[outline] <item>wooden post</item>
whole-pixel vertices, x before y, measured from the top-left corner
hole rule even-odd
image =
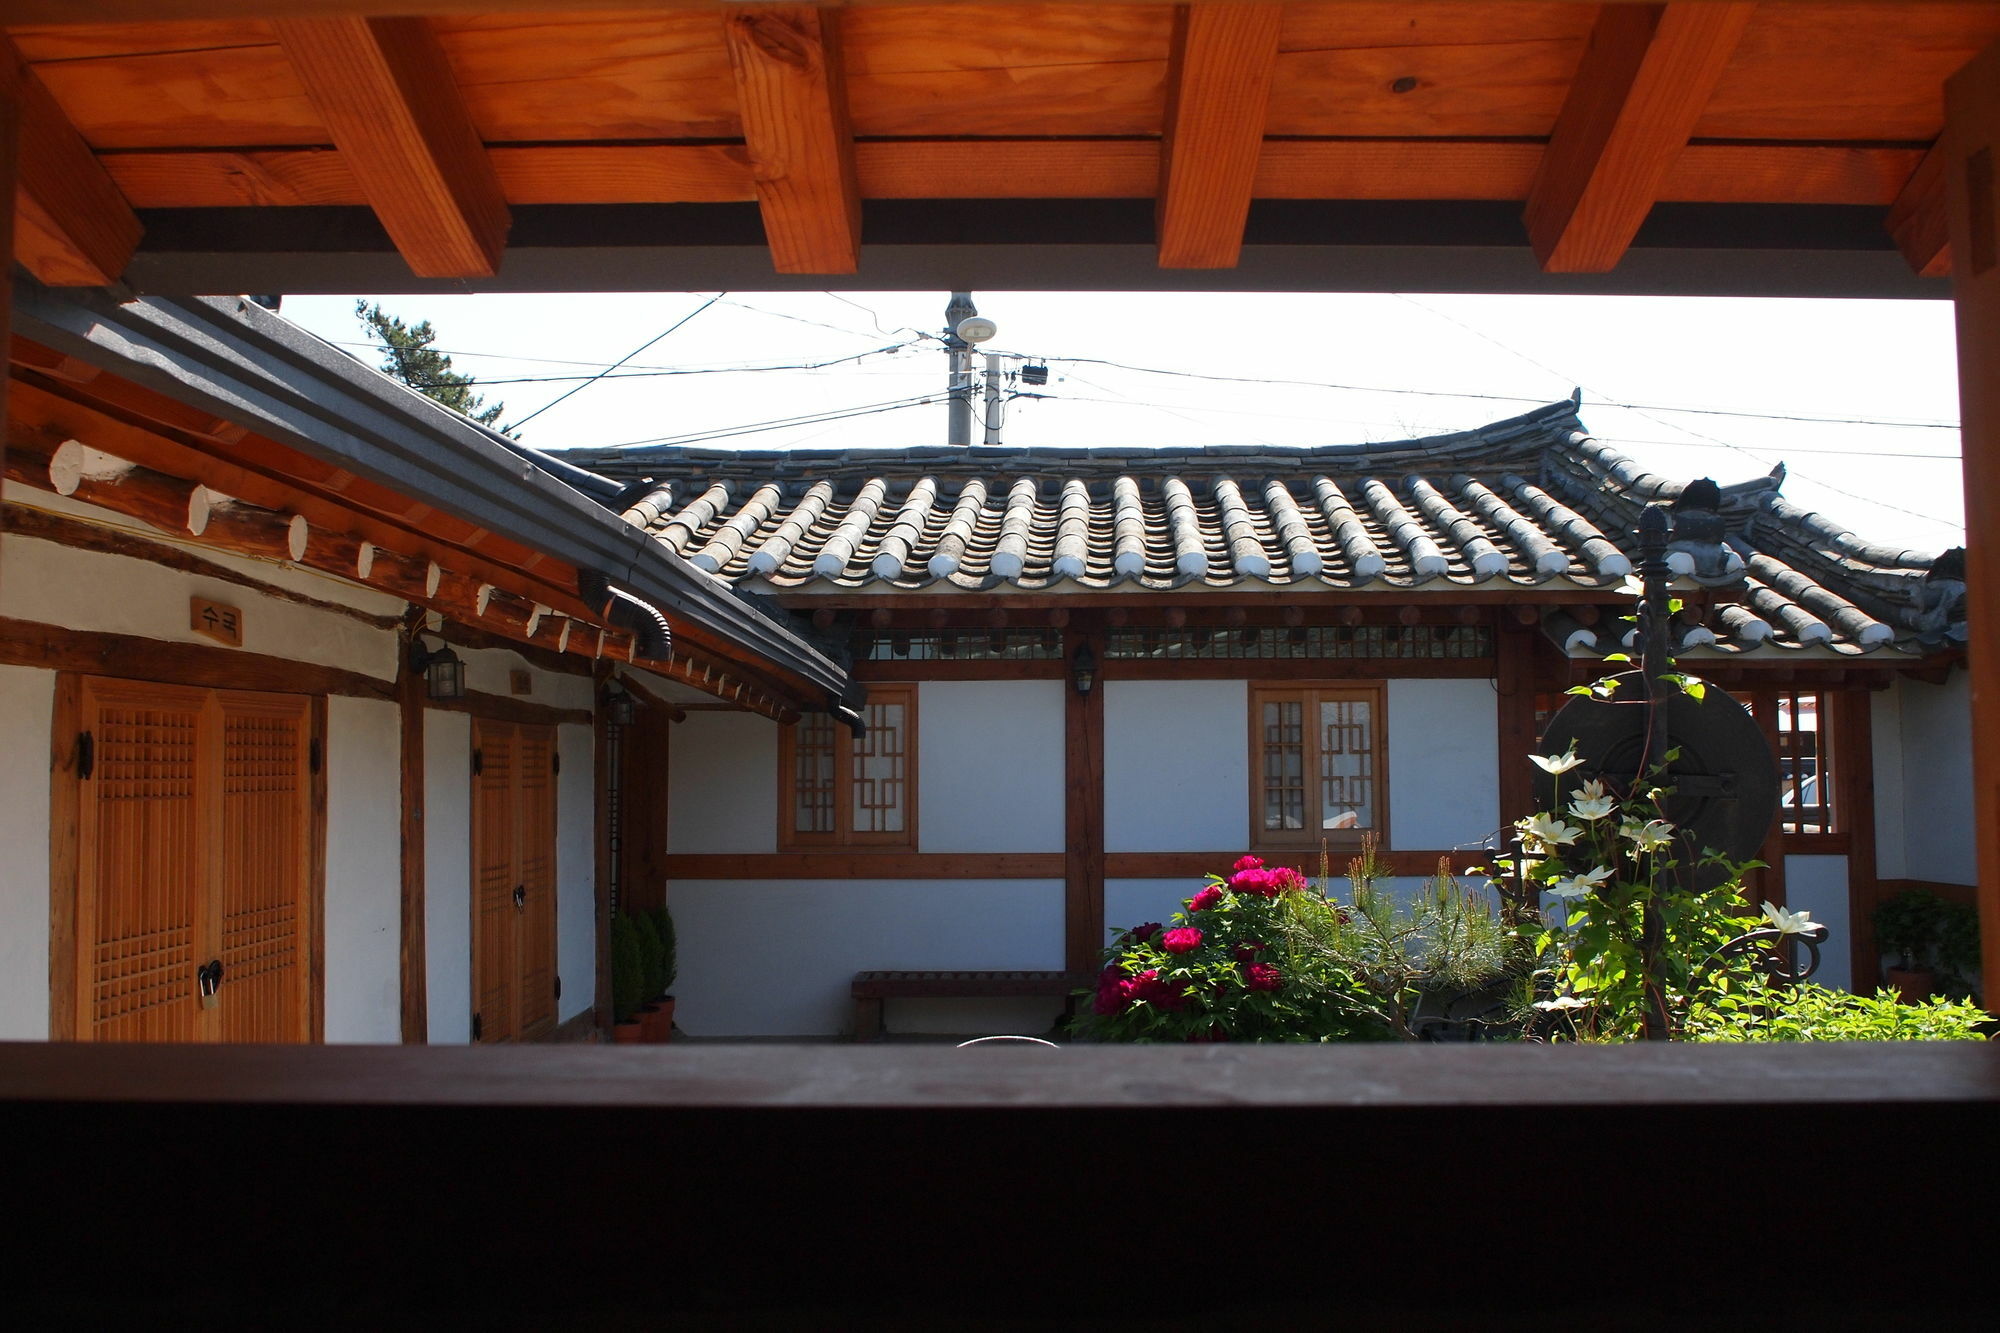
[[[401,850],[401,1033],[405,1044],[428,1044],[427,998],[425,833],[425,705],[427,681],[423,672],[412,669],[407,650],[408,630],[399,638],[396,689],[400,723],[401,784],[400,828]],[[408,618],[411,631],[422,624],[423,610],[413,607]]]
[[[601,700],[613,665],[601,658],[593,666],[593,707],[594,768],[593,787],[594,815],[594,942],[595,973],[594,1020],[600,1035],[608,1040],[612,1024],[611,998],[610,861],[610,827],[608,803],[610,766],[609,733]]]
[[[0,200],[5,202],[0,208],[0,347],[11,346],[11,311],[14,221],[18,154],[20,67],[11,57],[0,60]],[[0,373],[0,473],[4,473],[6,443],[4,427],[8,421],[9,374]]]
[[[1874,939],[1871,913],[1879,898],[1872,734],[1872,695],[1863,688],[1827,691],[1831,725],[1831,758],[1836,816],[1849,834],[1848,891],[1851,989],[1860,994],[1872,994],[1879,983],[1879,952]]]
[[[1515,820],[1534,814],[1533,769],[1528,758],[1537,743],[1535,727],[1536,674],[1534,670],[1535,632],[1508,616],[1499,616],[1494,632],[1498,735],[1498,787],[1503,848],[1507,846],[1507,834]]]
[[[2000,182],[2000,44],[1993,45],[1946,82],[1946,177],[1958,349],[1967,543],[1969,647],[1973,749],[1973,820],[1977,837],[1978,907],[1983,922],[1982,962],[1989,1002],[2000,973],[2000,543],[1995,516],[2000,513]]]
[[[1065,680],[1065,780],[1066,802],[1065,870],[1065,969],[1072,971],[1094,970],[1105,942],[1104,897],[1104,820],[1103,668],[1106,647],[1102,633],[1093,626],[1064,633],[1065,660],[1073,665]],[[1098,677],[1087,695],[1077,691],[1073,668],[1076,653],[1087,644],[1098,662]]]

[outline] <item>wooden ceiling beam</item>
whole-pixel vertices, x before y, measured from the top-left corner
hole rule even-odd
[[[51,286],[103,286],[117,281],[140,241],[143,229],[133,210],[48,89],[21,58],[13,44],[0,37],[0,55],[19,106],[18,178],[14,198],[15,218],[14,257],[40,281]]]
[[[1531,189],[1524,217],[1530,242],[1544,271],[1555,273],[1602,273],[1614,268],[1638,232],[1708,102],[1755,8],[1753,4],[1678,3],[1661,5],[1604,5]]]
[[[1912,270],[1924,277],[1948,277],[1951,273],[1951,256],[1946,199],[1945,156],[1940,143],[1925,155],[1890,208],[1884,223]]]
[[[836,14],[807,5],[754,5],[732,10],[721,19],[734,75],[745,140],[773,266],[778,273],[847,274],[859,268],[860,205]]]
[[[1177,5],[1167,79],[1167,107],[1162,137],[1157,213],[1159,263],[1162,268],[1231,268],[1238,262],[1263,143],[1272,79],[1277,61],[1283,5],[1197,3]]]
[[[460,94],[442,46],[423,18],[274,19],[272,26],[290,62],[359,187],[416,277],[489,277],[497,272],[511,218],[501,186]]]

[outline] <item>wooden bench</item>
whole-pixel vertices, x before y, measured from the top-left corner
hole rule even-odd
[[[889,999],[944,998],[1000,998],[1026,996],[1044,996],[1065,998],[1065,1017],[1073,1005],[1075,991],[1090,986],[1095,974],[1055,971],[866,971],[855,974],[851,987],[854,1010],[854,1041],[869,1041],[881,1037],[884,1002]]]

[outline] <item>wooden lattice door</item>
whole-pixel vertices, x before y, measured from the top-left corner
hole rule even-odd
[[[77,791],[74,1036],[105,1041],[304,1041],[310,1037],[311,977],[311,711],[306,698],[86,678],[80,687]]]
[[[481,1041],[525,1040],[546,1035],[556,1025],[556,748],[554,728],[480,721],[474,727],[473,929],[474,1035]]]

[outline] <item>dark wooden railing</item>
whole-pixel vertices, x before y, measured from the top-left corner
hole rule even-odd
[[[1891,1046],[1691,1047],[987,1048],[721,1045],[467,1049],[0,1046],[0,1196],[10,1204],[7,1305],[55,1320],[158,1320],[170,1313],[318,1326],[436,1320],[493,1325],[750,1314],[799,1326],[943,1327],[979,1316],[1053,1327],[1133,1315],[1172,1328],[1237,1316],[1499,1322],[1558,1316],[1676,1328],[1768,1319],[1955,1317],[1995,1305],[1990,1228],[2000,1052],[1981,1044]]]

